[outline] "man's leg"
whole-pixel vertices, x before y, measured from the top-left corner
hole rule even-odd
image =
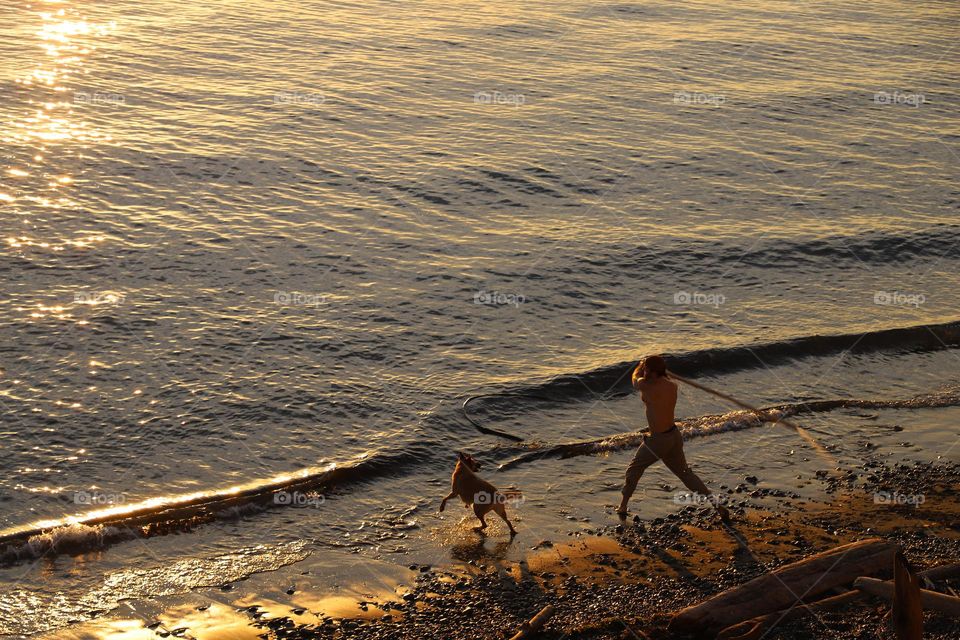
[[[692,471],[686,461],[683,449],[682,436],[676,433],[677,443],[662,455],[663,462],[681,481],[690,491],[703,496],[711,496],[712,493],[699,477]],[[724,520],[730,517],[726,508],[714,500],[713,505]]]
[[[651,437],[645,437],[644,442],[638,449],[626,471],[625,476],[625,482],[621,491],[622,495],[622,500],[616,512],[624,516],[627,512],[627,505],[636,488],[640,478],[647,467],[651,465],[660,458],[650,445]]]

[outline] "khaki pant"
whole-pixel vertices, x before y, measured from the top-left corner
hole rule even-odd
[[[628,498],[633,494],[644,471],[658,460],[662,460],[667,467],[675,474],[690,491],[703,495],[710,495],[710,491],[688,466],[683,451],[683,440],[679,429],[675,428],[669,432],[652,434],[644,437],[644,442],[638,449],[625,474],[625,483],[621,493]]]

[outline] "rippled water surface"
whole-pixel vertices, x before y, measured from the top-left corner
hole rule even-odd
[[[113,605],[120,597],[213,584],[341,547],[401,553],[428,527],[413,514],[442,496],[449,452],[461,446],[490,453],[498,443],[473,431],[457,407],[470,393],[535,386],[557,376],[592,373],[652,351],[678,353],[957,320],[960,156],[958,6],[952,2],[296,2],[277,1],[11,2],[0,5],[0,123],[0,213],[2,217],[0,529],[153,498],[220,489],[314,466],[370,461],[371,478],[333,497],[338,509],[277,509],[201,526],[190,533],[129,541],[78,559],[66,555],[4,569],[0,633],[31,633]],[[851,360],[841,352],[793,367],[759,357],[713,383],[767,404],[836,396],[900,399],[958,383],[956,351],[907,356],[903,350]],[[596,437],[639,427],[636,401],[557,392],[545,406],[519,401],[483,416],[544,443]],[[577,467],[583,481],[612,491],[624,459]],[[946,442],[937,453],[956,460],[955,431],[937,432],[936,408],[922,410],[925,443]],[[511,478],[530,490],[557,473],[546,461]],[[728,433],[708,446],[720,460],[743,445]],[[197,569],[149,574],[185,556],[202,559]],[[691,399],[683,416],[726,410]],[[779,465],[772,452],[756,464]]]

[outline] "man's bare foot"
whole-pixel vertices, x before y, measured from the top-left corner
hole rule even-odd
[[[615,512],[622,519],[626,518],[628,512],[628,508],[627,510],[628,505],[626,500],[622,500]]]
[[[622,501],[617,508],[615,512],[620,519],[623,520],[628,516],[628,506],[626,501]]]

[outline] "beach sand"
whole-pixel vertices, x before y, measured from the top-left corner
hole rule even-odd
[[[567,539],[542,540],[528,549],[521,560],[497,560],[478,537],[477,558],[443,566],[414,565],[406,567],[377,563],[351,575],[375,575],[379,578],[331,588],[293,566],[279,572],[254,576],[248,580],[158,601],[127,603],[109,617],[56,632],[50,639],[173,637],[236,640],[260,638],[507,638],[546,604],[557,609],[540,638],[669,638],[666,626],[671,613],[774,568],[841,544],[874,536],[898,542],[917,570],[960,559],[960,465],[945,463],[886,464],[870,458],[858,470],[818,474],[830,499],[810,501],[783,490],[758,488],[748,480],[726,494],[735,518],[726,526],[707,509],[689,506],[664,518],[619,522],[612,513],[609,523],[591,529],[570,531]],[[766,638],[878,638],[888,634],[884,617],[889,608],[878,600],[868,598],[828,614],[782,624]],[[944,640],[956,637],[958,622],[927,611],[924,637]],[[892,504],[889,495],[924,497],[909,504]]]

